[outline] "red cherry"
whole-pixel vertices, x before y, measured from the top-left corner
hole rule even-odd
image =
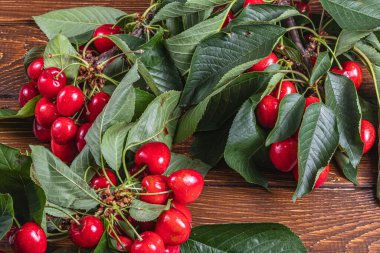
[[[134,160],[136,165],[140,167],[147,164],[148,169],[151,174],[159,175],[165,172],[169,165],[171,157],[170,151],[168,147],[165,143],[159,142],[151,142],[143,145],[136,151]]]
[[[150,175],[145,177],[144,177],[141,183],[142,193],[147,193],[151,194],[168,191],[169,189],[166,182],[166,177],[161,175]],[[141,200],[148,203],[157,204],[163,204],[167,202],[169,194],[167,193],[163,193],[165,194],[146,195],[142,195],[140,196],[140,200]]]
[[[183,243],[187,241],[190,235],[191,231],[191,226],[189,222],[185,216],[180,212],[174,209],[170,209],[163,212],[159,217],[157,221],[155,232],[160,235],[166,245],[178,245]]]
[[[53,141],[55,140],[51,140],[51,147],[52,153],[66,163],[71,163],[74,159],[77,153],[75,142],[71,142],[67,144],[63,145],[60,145],[55,142]]]
[[[131,176],[135,176],[136,173],[140,173],[135,177],[141,180],[145,177],[149,175],[149,171],[146,169],[141,172],[139,171],[143,169],[139,167],[135,164],[132,164],[129,169],[128,169]]]
[[[117,248],[119,251],[126,252],[130,252],[131,248],[133,244],[133,241],[129,238],[125,236],[118,235],[118,239],[115,238],[115,239],[117,243]]]
[[[156,223],[152,221],[146,222],[140,222],[135,220],[130,216],[129,215],[128,220],[134,227],[138,227],[138,231],[143,231],[141,232],[148,231],[153,231],[155,228]]]
[[[367,153],[373,146],[375,142],[376,136],[376,131],[374,126],[370,122],[366,120],[362,120],[361,123],[361,138],[364,144],[363,149],[363,154]]]
[[[234,15],[232,11],[230,10],[228,13],[226,18],[222,26],[222,28],[224,28],[234,19]],[[216,10],[215,12],[223,11],[225,8],[225,6],[222,6],[217,9]]]
[[[89,129],[91,128],[92,124],[90,123],[84,123],[84,124],[80,126],[77,132],[76,137],[76,145],[79,152],[81,152],[83,148],[84,148],[86,144],[85,137]]]
[[[111,170],[107,169],[106,168],[106,173],[110,181],[109,182],[103,172],[103,170],[99,170],[96,175],[92,178],[91,183],[91,187],[95,189],[94,190],[107,188],[112,186],[112,185],[116,186],[117,184],[117,179],[115,175]]]
[[[85,116],[87,121],[92,122],[94,122],[99,114],[100,114],[105,106],[108,102],[111,96],[104,92],[99,92],[94,96],[88,104],[87,107],[87,111]]]
[[[278,57],[272,52],[270,55],[261,60],[257,63],[255,64],[247,70],[247,72],[258,71],[264,71],[266,68],[275,63],[278,61]]]
[[[253,5],[258,4],[265,4],[265,1],[261,0],[245,0],[243,7],[247,7],[246,6],[251,4]]]
[[[173,246],[167,245],[165,248],[164,253],[180,253],[180,245],[177,245]]]
[[[36,59],[28,66],[27,70],[27,74],[31,80],[37,81],[43,70],[44,65],[44,61],[43,57],[41,57]]]
[[[13,250],[16,253],[45,253],[47,246],[47,241],[46,236],[43,230],[40,226],[33,222],[28,222],[24,224],[11,235],[9,239]]]
[[[298,148],[297,141],[295,138],[288,138],[288,139],[274,143],[271,145],[269,153],[270,158],[274,166],[279,170],[283,172],[288,172],[292,170],[296,164],[297,162],[297,152]]]
[[[96,246],[99,242],[101,238],[104,231],[104,228],[101,220],[94,216],[85,216],[79,220],[80,225],[76,223],[72,223],[69,229],[69,235],[74,244],[82,248],[90,249]]]
[[[19,229],[15,226],[12,226],[10,230],[6,233],[6,237],[8,240],[9,241],[11,237],[12,235],[13,237],[14,233]]]
[[[19,95],[18,100],[21,107],[22,107],[29,101],[33,98],[39,95],[38,89],[36,88],[36,84],[35,82],[31,82],[22,86],[19,92]]]
[[[271,95],[266,95],[260,102],[257,106],[256,113],[257,118],[258,122],[262,127],[270,129],[274,127],[277,120],[279,108],[279,100]]]
[[[312,11],[310,5],[308,3],[300,2],[296,2],[295,4],[300,13],[307,15],[310,17],[312,16]]]
[[[35,117],[38,123],[42,126],[46,128],[50,128],[53,123],[59,116],[57,109],[53,102],[50,99],[42,97],[36,104],[35,111]]]
[[[306,111],[306,108],[312,104],[317,103],[321,102],[319,101],[321,100],[317,97],[309,96],[311,97],[307,97],[305,100],[305,105],[304,107]]]
[[[123,33],[122,28],[118,26],[111,24],[104,24],[96,29],[93,35],[93,37],[95,37],[105,35],[119,34]],[[94,40],[94,44],[97,50],[101,53],[102,53],[109,50],[116,45],[109,39],[104,37],[100,37]]]
[[[190,223],[192,222],[192,215],[190,211],[185,204],[180,203],[176,201],[173,201],[171,204],[173,208],[179,211],[187,218]]]
[[[164,249],[165,249],[164,243],[161,237],[157,234],[153,232],[148,231],[141,234],[141,240],[137,238],[131,248],[131,253],[164,253]]]
[[[337,67],[335,67],[331,68],[331,72],[338,74],[344,75],[351,79],[355,86],[357,91],[359,89],[362,83],[362,72],[361,68],[359,64],[353,61],[347,61],[341,64],[343,69],[341,70]]]
[[[33,122],[33,132],[35,137],[42,142],[50,142],[51,138],[51,130],[50,128],[46,128],[38,124],[38,123],[35,119]]]
[[[70,118],[64,117],[58,117],[53,123],[51,127],[51,134],[52,138],[57,144],[62,145],[72,142],[75,140],[76,135],[78,128],[74,120]]]
[[[321,173],[318,178],[314,186],[314,188],[319,188],[327,179],[329,175],[330,167],[329,163]],[[295,179],[297,183],[299,178],[298,173],[298,166],[297,164],[293,170],[293,174],[294,178]]]
[[[72,116],[79,111],[82,107],[85,101],[85,97],[83,93],[78,87],[72,86],[67,86],[63,88],[62,89],[58,94],[57,99],[57,109],[60,114],[68,117]]]
[[[203,190],[204,182],[203,176],[197,171],[193,169],[184,169],[173,172],[168,179],[168,183],[169,187],[173,190],[174,200],[180,203],[187,204],[195,201],[199,196]]]
[[[293,93],[297,93],[297,90],[293,82],[287,81],[283,81],[282,83],[278,83],[276,89],[272,91],[271,95],[279,99],[280,102],[286,95]],[[279,92],[279,90],[280,86],[281,88]]]
[[[59,68],[52,67],[44,70],[43,71],[40,76],[38,80],[38,89],[42,96],[49,98],[53,98],[57,96],[59,92],[66,84],[66,77],[65,73],[60,70]]]

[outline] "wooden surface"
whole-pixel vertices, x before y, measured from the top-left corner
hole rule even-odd
[[[376,150],[363,158],[359,171],[359,186],[355,187],[342,177],[341,173],[333,167],[330,173],[327,183],[309,195],[293,203],[291,199],[292,194],[295,189],[295,183],[290,174],[283,174],[276,171],[269,171],[265,174],[270,178],[271,193],[258,187],[247,184],[242,178],[222,164],[210,172],[206,179],[206,186],[200,200],[190,206],[194,216],[194,225],[231,222],[280,222],[290,227],[301,237],[310,252],[339,253],[344,252],[351,253],[380,252],[380,208],[375,198],[375,185],[377,174],[377,157]],[[26,80],[22,66],[23,56],[31,47],[46,44],[46,37],[36,28],[31,19],[31,15],[38,15],[50,10],[69,7],[95,5],[104,5],[116,7],[129,12],[134,11],[142,11],[148,4],[146,0],[142,1],[132,0],[124,1],[76,1],[68,0],[51,2],[38,0],[22,1],[16,1],[0,0],[0,107],[17,108],[17,96],[19,88]],[[0,122],[0,142],[25,150],[29,144],[39,144],[31,132],[31,121],[19,121],[15,120],[8,123]],[[374,94],[371,82],[367,72],[364,79],[365,84],[359,93],[365,97],[370,97]],[[177,152],[187,152],[186,144],[175,148]],[[5,242],[0,242],[0,249],[10,253]],[[60,244],[68,246],[69,242],[64,242]],[[318,7],[318,3],[314,3],[313,7]]]

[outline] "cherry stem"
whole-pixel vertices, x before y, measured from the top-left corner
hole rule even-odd
[[[157,3],[153,4],[151,4],[145,11],[142,16],[144,18],[146,18],[147,14],[159,4]]]
[[[82,67],[83,66],[87,68],[89,65],[89,63],[80,57],[74,55],[68,54],[51,54],[50,56],[49,54],[49,58],[59,57],[60,56],[68,56],[76,59],[82,62],[83,63]]]
[[[96,78],[97,77],[103,78],[109,81],[115,85],[116,85],[116,86],[120,83],[115,80],[111,78],[106,75],[102,74],[95,74]]]
[[[305,76],[305,75],[300,72],[293,70],[276,70],[274,71],[267,71],[265,72],[272,73],[288,73],[295,74],[301,77],[307,82],[310,80]]]
[[[13,220],[15,224],[16,222],[16,226],[20,228],[21,226],[21,225],[15,216],[14,218],[13,216]]]
[[[112,187],[116,187],[115,186],[108,176],[108,173],[107,175],[106,170],[104,164],[103,156],[101,156],[102,169],[103,173],[103,174],[108,182],[110,183]],[[120,180],[120,177],[118,173],[117,174]]]
[[[142,192],[135,193],[135,195],[142,196],[152,196],[166,194],[173,192],[173,190],[170,190],[161,192],[149,193],[140,193]]]
[[[115,220],[114,216],[112,216],[111,225],[110,223],[108,227],[111,229],[111,230],[115,236],[116,241],[118,241],[118,243],[123,247],[124,251],[125,249],[122,242],[119,237],[119,236],[116,232],[113,226],[113,224]]]
[[[140,174],[147,168],[147,165],[144,165],[141,169],[130,177],[130,179],[132,179],[139,175]]]
[[[79,63],[75,62],[77,63],[73,63],[69,64],[62,69],[61,70],[55,77],[56,81],[58,79],[59,75],[61,75],[66,69],[75,65],[79,65],[84,66],[83,64]]]
[[[58,210],[59,211],[66,215],[74,221],[77,225],[81,225],[79,221],[70,214],[62,209],[56,206],[52,206],[48,204],[45,206],[47,207]]]
[[[140,241],[141,239],[142,241],[142,238],[139,233],[138,233],[134,227],[124,215],[122,211],[120,211],[117,207],[116,210],[120,215],[123,219],[128,225],[136,235]]]

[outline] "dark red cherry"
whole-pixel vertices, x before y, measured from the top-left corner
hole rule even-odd
[[[167,177],[160,175],[151,175],[144,177],[141,183],[142,193],[155,194],[153,195],[140,195],[140,200],[141,200],[148,203],[157,204],[164,204],[167,202],[169,194],[168,193],[158,194],[157,193],[168,191],[169,189],[166,182]]]
[[[57,144],[62,145],[72,142],[75,140],[76,135],[78,128],[74,120],[70,118],[64,117],[58,117],[53,123],[51,127],[51,134],[52,138]]]
[[[253,4],[251,5],[260,4],[265,4],[265,1],[263,0],[245,0],[243,7],[247,7],[245,6],[249,5]]]
[[[31,82],[22,86],[19,92],[19,95],[18,100],[21,107],[22,107],[29,101],[33,98],[40,94],[36,86],[36,84],[35,82]]]
[[[134,160],[136,165],[140,167],[147,165],[148,169],[151,174],[159,175],[165,172],[169,165],[171,157],[170,151],[168,147],[165,143],[159,142],[151,142],[143,145],[136,151]]]
[[[191,225],[187,219],[182,213],[177,210],[173,209],[168,210],[163,212],[158,218],[156,226],[155,231],[163,240],[166,245],[178,245],[183,243],[187,241],[190,235],[191,229]]]
[[[137,238],[131,248],[131,253],[164,253],[165,246],[163,241],[161,237],[157,234],[153,232],[148,231],[141,233],[141,240]]]
[[[307,107],[314,103],[319,103],[320,101],[321,100],[317,97],[309,96],[311,97],[307,97],[305,100],[305,107],[304,105],[305,111]]]
[[[117,248],[119,251],[126,252],[130,252],[131,248],[133,244],[133,241],[129,238],[125,236],[119,235],[118,234],[118,239],[115,238],[117,244]]]
[[[82,91],[78,87],[72,86],[65,86],[65,87],[61,89],[57,96],[57,109],[59,113],[63,116],[67,116],[68,117],[72,116],[80,110],[84,104],[85,100],[85,97]]]
[[[55,105],[50,99],[42,97],[36,104],[35,111],[35,117],[38,123],[42,126],[46,128],[50,128],[53,123],[59,116],[57,109]]]
[[[306,15],[310,17],[312,16],[312,11],[310,5],[308,3],[300,2],[296,2],[295,4],[297,8],[301,13]]]
[[[278,57],[272,52],[270,55],[261,60],[257,63],[252,66],[252,67],[247,70],[247,72],[259,71],[263,71],[268,67],[273,64],[274,64],[278,61]]]
[[[374,126],[370,122],[366,120],[362,120],[361,123],[361,138],[364,144],[363,149],[363,154],[367,153],[373,146],[375,142],[376,138],[376,131]]]
[[[64,162],[69,164],[70,163],[73,161],[77,153],[75,142],[71,142],[67,144],[63,145],[60,145],[54,142],[54,140],[51,140],[51,149],[53,154],[59,158]]]
[[[280,102],[286,95],[293,93],[297,93],[297,90],[293,82],[287,81],[283,81],[282,83],[278,83],[276,89],[272,91],[271,95],[279,99]]]
[[[40,226],[33,222],[27,222],[18,229],[10,236],[9,241],[14,252],[17,253],[45,253],[47,248],[47,239],[44,231]]]
[[[359,89],[362,83],[362,72],[361,68],[359,64],[353,61],[347,61],[341,64],[343,69],[341,70],[337,67],[335,67],[331,68],[331,72],[335,72],[333,73],[344,75],[351,79],[355,86],[357,91]]]
[[[272,144],[270,147],[269,155],[272,162],[276,169],[277,169],[283,172],[288,172],[290,171],[296,166],[297,162],[297,156],[298,144],[296,139],[291,137],[282,141],[277,142]]]
[[[87,111],[85,116],[86,120],[90,122],[94,122],[97,117],[102,111],[108,102],[111,96],[104,92],[99,92],[94,96],[88,104],[87,107]]]
[[[50,142],[51,140],[51,131],[50,127],[48,128],[46,128],[38,124],[39,123],[35,120],[34,119],[33,126],[33,131],[34,135],[39,141],[44,142]]]
[[[258,122],[262,127],[270,129],[274,127],[276,123],[278,115],[279,107],[279,101],[277,98],[270,95],[266,95],[260,102],[257,106],[256,113],[256,115]]]
[[[49,98],[53,98],[57,96],[59,92],[66,84],[66,77],[65,73],[58,68],[52,67],[44,70],[43,71],[40,76],[38,80],[38,89],[42,96]]]
[[[74,244],[82,248],[90,249],[96,246],[99,242],[102,236],[104,231],[104,227],[100,219],[94,216],[85,216],[79,220],[80,225],[74,222],[71,225],[69,229],[69,235]]]
[[[104,24],[96,29],[93,35],[94,38],[99,36],[106,35],[119,34],[123,33],[122,28],[119,26],[111,24]],[[100,37],[94,40],[94,44],[97,50],[101,53],[102,53],[109,50],[116,45],[109,39],[104,37]]]
[[[28,66],[27,70],[27,74],[31,80],[37,81],[43,70],[44,66],[44,61],[43,57],[41,57],[36,59]]]
[[[164,253],[180,253],[180,246],[178,245],[173,246],[167,245],[165,248]]]
[[[330,167],[330,165],[328,164],[323,171],[322,171],[317,180],[315,183],[314,188],[319,188],[327,179],[329,175]],[[297,164],[293,170],[293,174],[294,178],[295,179],[297,183],[298,181],[299,176],[298,171],[298,166]]]
[[[168,179],[168,183],[169,187],[173,190],[174,200],[180,203],[186,204],[194,202],[200,195],[203,189],[204,183],[204,179],[202,175],[197,171],[193,169],[183,169],[176,171],[171,174]]]
[[[116,186],[117,184],[117,180],[116,176],[112,170],[106,169],[106,173],[107,177],[104,174],[103,170],[99,170],[96,175],[92,178],[91,183],[91,187],[97,190],[98,189],[102,189],[107,188],[112,186],[112,185]],[[108,181],[109,178],[110,181]]]
[[[90,123],[83,123],[79,128],[76,135],[76,145],[79,152],[81,152],[83,148],[84,148],[86,144],[85,137],[89,129],[91,128],[92,124]]]

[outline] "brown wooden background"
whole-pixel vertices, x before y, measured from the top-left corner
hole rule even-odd
[[[380,207],[375,198],[375,185],[377,174],[377,155],[375,150],[369,155],[364,157],[359,170],[359,186],[355,187],[342,177],[341,173],[332,167],[328,181],[325,185],[308,196],[293,203],[291,199],[295,184],[290,174],[283,174],[273,171],[267,172],[270,179],[271,193],[258,187],[247,184],[244,180],[225,166],[221,165],[214,169],[207,177],[205,188],[200,200],[190,206],[194,216],[194,226],[204,224],[234,222],[280,222],[292,228],[301,238],[305,243],[310,252],[339,253],[344,252],[351,253],[380,252]],[[0,107],[18,108],[17,99],[19,87],[27,81],[22,65],[23,57],[28,50],[34,46],[46,44],[46,38],[34,24],[31,17],[55,9],[80,6],[101,5],[116,7],[128,12],[142,12],[148,5],[148,0],[118,0],[114,1],[106,0],[88,0],[76,1],[70,0],[50,1],[38,0],[20,1],[0,0]],[[26,149],[30,143],[39,143],[32,135],[30,121],[15,121],[7,123],[0,122],[0,142],[22,149]],[[372,83],[367,72],[364,79],[365,84],[360,91],[361,95],[368,97],[373,96]],[[0,242],[0,249],[10,253],[6,242]],[[186,145],[176,148],[180,152],[187,152]],[[313,3],[313,10],[321,9],[317,1]],[[64,242],[60,244],[68,246],[69,242]]]

